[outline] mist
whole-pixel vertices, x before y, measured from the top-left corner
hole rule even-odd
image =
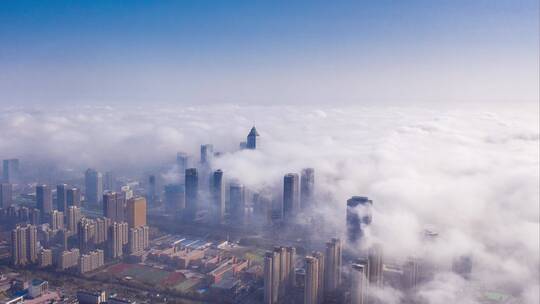
[[[425,303],[475,303],[473,295],[457,294],[468,283],[450,272],[452,260],[458,255],[470,255],[474,261],[472,278],[492,286],[497,286],[529,303],[538,303],[539,271],[539,153],[538,108],[536,104],[468,105],[452,108],[443,104],[423,107],[375,106],[322,106],[317,108],[296,106],[247,106],[221,105],[189,107],[77,107],[4,109],[0,113],[0,156],[4,158],[19,157],[23,164],[54,163],[56,167],[82,173],[88,167],[128,174],[164,168],[167,175],[179,150],[188,153],[198,162],[199,144],[210,143],[222,154],[215,159],[211,167],[223,169],[225,178],[237,180],[254,190],[280,186],[284,174],[312,166],[315,170],[318,204],[314,214],[322,215],[329,224],[328,229],[343,237],[346,200],[355,194],[367,196],[374,201],[373,222],[367,232],[365,244],[384,243],[385,257],[420,257],[438,266],[437,276],[420,288],[416,296]],[[261,135],[258,150],[239,150],[238,146],[254,124]],[[423,231],[428,228],[440,234],[434,242],[422,241]],[[398,290],[380,294],[390,302],[400,298]]]

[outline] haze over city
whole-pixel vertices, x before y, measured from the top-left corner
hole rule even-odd
[[[236,1],[118,2],[102,1],[4,1],[0,6],[0,157],[3,161],[0,196],[0,303],[355,303],[539,303],[540,297],[539,5],[537,1],[407,1],[266,2]]]

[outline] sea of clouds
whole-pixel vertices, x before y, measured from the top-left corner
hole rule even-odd
[[[305,167],[314,167],[316,171],[316,186],[320,199],[317,211],[333,224],[338,233],[343,225],[346,200],[353,195],[365,195],[374,201],[373,223],[368,236],[370,242],[382,242],[385,246],[385,256],[415,256],[430,260],[439,265],[440,271],[431,282],[421,287],[417,296],[426,303],[476,303],[474,295],[468,296],[463,287],[469,283],[447,271],[456,256],[469,255],[473,258],[473,280],[515,295],[527,303],[539,303],[539,291],[539,117],[537,105],[525,104],[490,105],[462,105],[458,107],[442,106],[408,107],[373,106],[321,106],[316,108],[297,106],[238,106],[230,105],[187,107],[103,107],[25,108],[7,108],[0,111],[0,158],[19,157],[23,163],[52,162],[61,168],[83,171],[86,167],[123,172],[142,172],[174,162],[175,153],[182,150],[197,157],[200,144],[211,143],[223,154],[213,162],[213,167],[223,169],[227,178],[236,179],[255,190],[280,184],[285,173],[298,172]],[[260,147],[257,151],[238,150],[238,146],[254,124],[260,133]],[[438,240],[427,243],[421,238],[425,227],[439,232]],[[398,302],[400,295],[385,293],[386,302]]]

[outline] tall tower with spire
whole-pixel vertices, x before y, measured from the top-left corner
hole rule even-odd
[[[246,148],[249,149],[256,149],[256,144],[257,138],[259,135],[255,127],[256,126],[253,126],[250,131],[247,137]]]

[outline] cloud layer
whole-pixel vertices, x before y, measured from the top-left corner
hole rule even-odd
[[[368,195],[374,202],[374,219],[369,235],[369,242],[384,242],[386,255],[393,257],[419,256],[436,263],[441,269],[440,274],[420,291],[418,296],[429,303],[447,303],[464,282],[447,272],[454,257],[464,254],[473,256],[473,278],[522,298],[527,303],[537,303],[539,279],[539,153],[538,108],[533,105],[505,106],[469,106],[460,108],[346,107],[257,107],[223,106],[168,108],[129,108],[93,107],[50,109],[13,109],[0,112],[0,154],[1,158],[18,157],[24,162],[54,162],[60,168],[69,168],[81,171],[87,167],[124,172],[142,172],[173,162],[176,151],[184,151],[198,156],[199,144],[211,143],[224,154],[214,162],[214,166],[223,169],[227,177],[237,179],[253,189],[279,185],[285,172],[298,172],[305,167],[315,167],[317,192],[326,199],[317,211],[338,229],[344,218],[346,199],[353,195]],[[237,151],[238,143],[244,140],[251,125],[256,125],[261,135],[260,151]],[[439,231],[439,240],[426,244],[420,237],[427,226]]]

